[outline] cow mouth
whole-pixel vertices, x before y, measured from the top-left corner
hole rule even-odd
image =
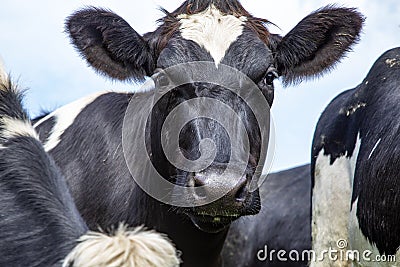
[[[240,215],[238,214],[226,215],[220,215],[198,214],[190,214],[186,213],[196,227],[200,230],[204,232],[211,233],[217,233],[222,231],[228,227],[229,227],[231,223],[240,217]]]

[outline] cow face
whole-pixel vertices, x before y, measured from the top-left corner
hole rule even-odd
[[[141,36],[130,27],[127,22],[112,12],[96,8],[87,8],[79,11],[68,18],[66,26],[74,45],[84,58],[98,71],[114,79],[139,81],[154,74],[156,84],[154,90],[176,83],[169,69],[189,63],[210,63],[206,67],[191,71],[183,69],[180,74],[196,73],[204,74],[200,81],[187,76],[186,82],[172,87],[154,106],[148,130],[153,138],[150,143],[152,159],[162,175],[177,185],[206,189],[194,191],[192,196],[194,208],[185,208],[184,211],[200,229],[210,232],[219,231],[239,216],[257,213],[260,209],[258,191],[250,189],[250,182],[265,158],[262,149],[263,132],[269,125],[260,125],[253,110],[246,100],[257,93],[263,98],[266,114],[273,102],[274,90],[273,80],[280,76],[285,84],[300,82],[304,78],[317,76],[334,66],[358,39],[363,21],[362,17],[356,10],[328,6],[309,15],[284,37],[272,34],[267,30],[268,21],[253,17],[235,0],[188,0],[172,13],[165,12],[166,16],[160,21],[161,25],[156,31]],[[187,112],[178,112],[174,114],[176,122],[185,122],[178,134],[180,152],[187,160],[196,161],[211,149],[213,159],[207,166],[191,171],[176,167],[164,153],[162,139],[168,144],[172,138],[163,139],[160,129],[168,115],[183,102],[189,102]],[[233,110],[241,123],[237,123],[232,119],[228,124],[229,131],[215,119],[225,116],[224,105]],[[227,167],[232,161],[232,157],[245,166],[243,172]],[[206,197],[220,195],[220,199],[207,205],[202,205]],[[215,73],[226,83],[213,83],[208,78]],[[236,140],[238,149],[232,149],[232,138]],[[236,92],[229,89],[230,85],[239,88]],[[254,86],[248,86],[246,79],[250,80]],[[210,116],[201,116],[203,111]],[[216,99],[220,104],[213,104]]]

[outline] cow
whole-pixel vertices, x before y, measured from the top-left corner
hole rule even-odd
[[[74,203],[64,178],[50,156],[45,152],[38,135],[32,126],[22,106],[22,92],[5,75],[1,75],[0,85],[0,240],[0,266],[18,266],[78,267],[109,266],[132,267],[141,266],[164,267],[175,267],[180,265],[176,250],[167,238],[153,231],[145,231],[140,227],[130,230],[123,224],[117,225],[109,236],[104,232],[91,232],[80,215]]]
[[[311,204],[310,197],[311,193],[310,164],[309,164],[276,173],[270,174],[260,188],[260,195],[262,202],[262,207],[260,213],[254,216],[248,217],[244,217],[232,223],[226,240],[224,246],[222,254],[225,266],[258,267],[304,267],[308,266],[309,254],[304,252],[311,250]],[[282,252],[278,252],[283,250],[286,254],[277,254]]]
[[[400,226],[399,222],[400,200],[400,191],[398,171],[399,153],[398,131],[400,110],[398,106],[400,87],[400,48],[392,48],[378,58],[361,84],[338,95],[326,108],[320,118],[315,131],[312,150],[312,231],[313,247],[318,256],[324,250],[335,249],[349,255],[331,259],[327,257],[322,261],[312,263],[312,266],[385,266],[400,266]]]
[[[159,21],[160,25],[154,32],[140,35],[123,19],[109,10],[93,7],[88,7],[77,11],[66,19],[66,31],[78,52],[97,72],[115,80],[130,81],[147,81],[148,86],[139,92],[113,92],[97,93],[62,107],[33,122],[40,138],[66,178],[77,207],[90,228],[107,227],[121,221],[133,226],[142,224],[167,234],[182,252],[183,266],[221,266],[220,253],[231,222],[242,216],[258,214],[260,207],[259,192],[256,187],[266,155],[269,126],[268,112],[274,97],[274,80],[280,76],[285,85],[298,83],[306,79],[320,76],[334,67],[359,39],[364,18],[356,9],[331,6],[324,7],[307,16],[285,36],[270,33],[267,27],[270,21],[252,16],[237,0],[187,0],[173,12],[164,11],[166,15]],[[252,106],[268,117],[266,123],[259,123],[255,113],[246,102],[248,97],[264,103]],[[170,119],[185,127],[169,127],[167,132],[162,132]],[[238,89],[234,92],[227,86],[215,83],[211,78],[221,80]],[[227,131],[216,118],[224,120],[232,131]],[[185,168],[187,162],[199,164],[189,170]],[[156,199],[147,192],[154,189],[159,193]],[[236,113],[237,117],[228,117],[227,109]],[[173,112],[181,107],[185,105],[186,111]],[[176,153],[166,155],[165,147]],[[153,185],[155,177],[163,186]],[[191,117],[201,112],[207,115]],[[182,79],[187,81],[174,87]],[[170,204],[181,201],[184,205]],[[157,169],[149,175],[151,167]],[[237,161],[230,161],[231,155]],[[205,203],[211,197],[214,201]]]

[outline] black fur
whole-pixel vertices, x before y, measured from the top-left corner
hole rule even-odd
[[[47,118],[41,125],[41,129],[43,129],[38,133],[39,135],[40,140],[47,140],[50,135],[53,128],[56,123],[56,121],[55,117],[49,117],[51,118]],[[35,122],[39,121],[41,119],[34,119],[36,120],[32,121],[32,124],[35,125]]]
[[[86,232],[87,228],[75,206],[64,179],[53,161],[43,149],[42,144],[36,139],[30,136],[17,136],[13,138],[5,138],[1,133],[5,126],[0,123],[0,256],[0,266],[11,266],[15,267],[32,266],[61,266],[63,260],[76,244],[78,238]],[[15,89],[10,82],[0,87],[0,119],[7,117],[15,119],[28,121],[27,116],[21,105],[22,94]]]
[[[99,227],[106,229],[121,222],[125,222],[135,225],[141,225],[142,216],[152,216],[147,209],[138,209],[146,205],[142,203],[144,194],[135,185],[124,159],[122,143],[122,124],[126,109],[133,94],[109,93],[99,97],[91,104],[84,108],[74,122],[74,126],[67,129],[62,136],[62,142],[52,150],[51,154],[60,167],[70,188],[76,204],[80,212],[88,224],[89,228],[94,230]],[[47,130],[47,126],[40,124],[38,130],[39,134]],[[87,120],[90,113],[91,120]],[[104,190],[111,190],[106,194]],[[136,223],[137,217],[141,218]],[[88,190],[89,187],[96,190]],[[100,111],[99,106],[103,107]],[[100,190],[104,192],[99,194]]]
[[[42,109],[42,111],[41,109],[39,115],[35,116],[31,121],[33,125],[50,114],[53,111],[51,110]]]
[[[198,13],[202,12],[207,9],[211,4],[218,8],[221,12],[225,14],[229,14],[242,15],[249,14],[237,0],[187,0],[173,13],[180,13],[178,14],[187,13]]]
[[[362,102],[357,92],[359,91],[358,87],[344,92],[335,97],[324,111],[319,119],[317,127],[315,131],[312,149],[312,157],[311,161],[312,165],[311,169],[312,176],[314,177],[315,167],[316,162],[319,152],[324,148],[324,154],[330,156],[330,164],[334,163],[336,159],[345,155],[349,158],[352,156],[355,147],[359,125],[358,114],[362,109],[358,109],[352,116],[348,116],[347,112],[351,111],[355,106]],[[312,187],[314,187],[314,178],[312,180]],[[343,127],[343,126],[351,125],[351,127]]]
[[[92,7],[90,7],[77,12],[68,18],[66,25],[66,30],[70,34],[72,43],[86,61],[102,74],[104,74],[114,79],[127,80],[142,81],[144,77],[152,74],[154,70],[154,59],[148,45],[142,37],[132,29],[128,23],[120,17],[108,10]]]
[[[400,228],[399,221],[400,201],[399,164],[400,160],[399,153],[400,149],[399,130],[400,125],[399,121],[400,111],[398,104],[400,100],[400,48],[395,48],[384,53],[375,63],[362,83],[354,89],[344,92],[331,102],[322,115],[318,123],[313,142],[313,152],[312,165],[315,169],[315,160],[321,149],[325,149],[325,154],[331,156],[331,164],[340,156],[353,154],[358,132],[361,139],[361,145],[357,160],[353,187],[352,204],[358,199],[357,216],[361,230],[368,240],[377,246],[381,254],[394,255],[400,246]],[[379,139],[382,140],[371,155],[372,150]]]
[[[11,81],[11,77],[5,81],[0,81],[0,98],[2,101],[0,104],[0,115],[4,117],[27,120],[28,118],[22,106],[23,92],[22,90],[18,90]],[[3,130],[3,125],[0,119],[0,131]],[[4,142],[3,137],[0,137],[0,141]]]
[[[305,78],[319,76],[334,67],[338,61],[346,52],[350,51],[353,45],[358,42],[364,19],[362,15],[353,8],[340,8],[333,6],[327,6],[316,11],[306,17],[291,31],[286,35],[278,45],[276,55],[276,59],[279,71],[283,78],[284,84],[296,83]]]

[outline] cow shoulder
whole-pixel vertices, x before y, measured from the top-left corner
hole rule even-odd
[[[358,247],[371,250],[376,254],[395,255],[400,245],[400,228],[398,211],[400,207],[398,174],[399,170],[398,166],[400,145],[398,135],[399,123],[400,109],[398,105],[400,98],[400,48],[395,48],[386,52],[378,58],[368,74],[364,82],[364,94],[367,95],[368,103],[360,128],[361,136],[363,145],[360,150],[354,181],[352,202],[351,227],[352,239]]]
[[[106,125],[110,122],[113,122],[121,118],[121,114],[124,115],[124,110],[129,102],[130,94],[122,93],[100,92],[82,98],[59,108],[40,119],[34,122],[34,127],[38,132],[41,140],[44,144],[46,151],[50,151],[59,145],[63,137],[66,137],[65,132],[73,128],[83,131],[87,129],[97,130],[102,129],[99,125]],[[79,134],[79,136],[75,136],[76,139],[80,138],[82,134]],[[122,109],[117,107],[122,105]]]
[[[312,237],[313,249],[318,253],[330,248],[336,248],[336,241],[343,239],[347,241],[349,236],[348,229],[348,221],[351,199],[353,179],[357,156],[360,145],[358,126],[361,112],[365,107],[365,100],[359,95],[360,85],[354,89],[346,91],[337,96],[328,106],[320,117],[314,136],[312,151],[312,215]],[[312,266],[325,265],[329,262],[322,262],[320,263],[312,263]]]

